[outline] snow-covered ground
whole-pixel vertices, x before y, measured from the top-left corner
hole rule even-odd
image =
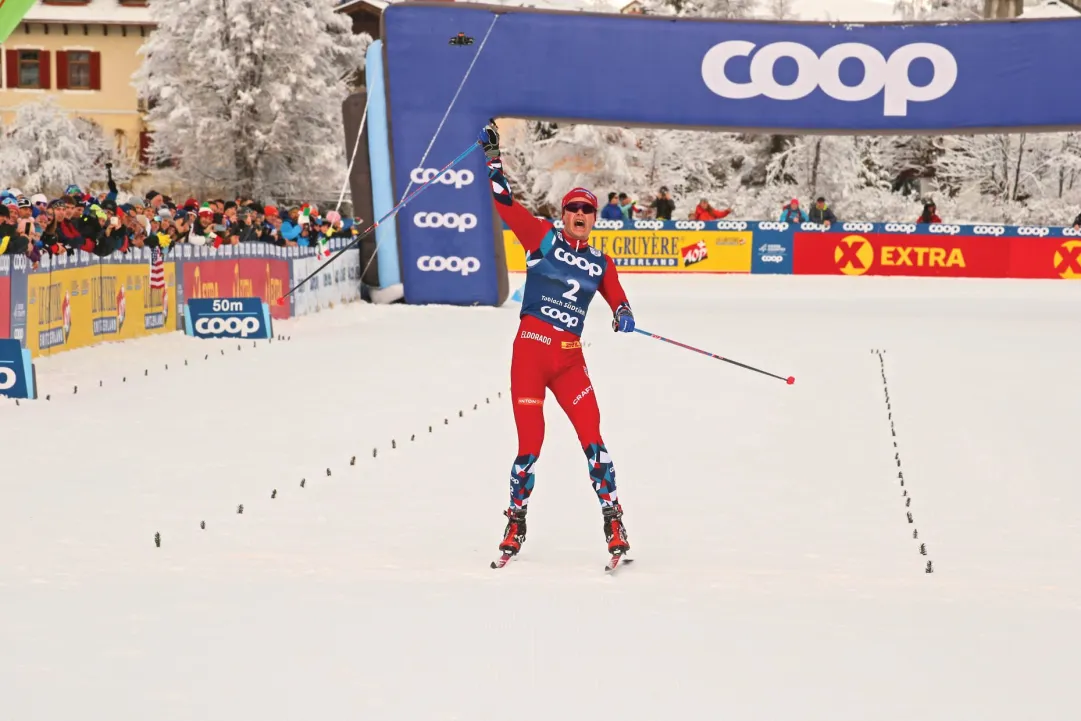
[[[39,384],[51,401],[0,404],[0,434],[6,441],[0,512],[0,717],[21,721],[247,719],[654,719],[665,718],[845,720],[1076,719],[1081,709],[1073,684],[1081,635],[1081,489],[1073,460],[1081,414],[1076,374],[1081,283],[936,279],[626,276],[640,327],[798,379],[793,387],[642,336],[612,334],[604,308],[595,308],[584,339],[637,563],[606,578],[600,516],[571,428],[553,405],[522,557],[493,572],[515,440],[506,386],[516,309],[352,306],[276,325],[291,340],[258,345],[199,341],[175,335],[63,354],[39,362]],[[883,349],[891,407],[887,410],[876,348]]]

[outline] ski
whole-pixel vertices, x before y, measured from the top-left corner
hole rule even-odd
[[[503,553],[500,558],[496,560],[491,562],[490,568],[494,569],[498,569],[504,567],[514,556],[514,554],[507,553]]]
[[[634,559],[624,557],[621,553],[617,555],[613,555],[604,568],[605,572],[610,574],[615,572],[615,571],[619,566],[632,563]]]

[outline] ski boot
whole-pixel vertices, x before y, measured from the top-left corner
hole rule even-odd
[[[626,529],[621,519],[623,514],[621,506],[617,503],[613,506],[606,506],[602,508],[604,531],[609,553],[613,556],[620,556],[631,550]]]
[[[505,554],[513,556],[518,553],[526,538],[527,527],[526,522],[526,508],[516,510],[506,509],[503,514],[509,519],[504,533],[504,537],[498,549]]]

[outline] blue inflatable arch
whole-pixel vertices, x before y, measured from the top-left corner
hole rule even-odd
[[[721,21],[610,14],[570,13],[444,2],[405,2],[385,9],[382,30],[394,194],[396,200],[428,170],[441,168],[465,150],[490,117],[512,117],[582,123],[804,133],[885,133],[1049,131],[1081,127],[1081,73],[1077,72],[1081,19],[968,22],[961,24],[866,24]],[[458,166],[457,182],[434,184],[396,216],[405,299],[410,303],[501,305],[508,295],[506,266],[481,152],[475,152]],[[460,32],[473,39],[472,45],[454,45],[449,40]],[[455,95],[475,56],[476,64],[455,100]],[[438,131],[422,169],[418,165]]]

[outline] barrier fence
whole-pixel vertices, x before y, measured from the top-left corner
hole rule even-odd
[[[620,272],[664,272],[829,275],[879,275],[1043,279],[1081,279],[1081,232],[1068,227],[845,222],[826,227],[809,223],[794,225],[783,222],[720,221],[615,221],[597,220],[590,243],[610,255]],[[503,232],[508,268],[518,272],[526,271],[524,250],[512,232],[504,226]]]
[[[273,318],[282,319],[314,313],[331,306],[361,298],[359,251],[350,251],[290,297],[286,304],[278,307],[276,299],[324,262],[313,249],[283,248],[254,242],[215,249],[185,244],[174,246],[164,261],[165,287],[153,288],[150,283],[151,250],[143,248],[102,258],[77,250],[73,255],[44,258],[35,269],[24,256],[0,256],[0,338],[14,338],[36,358],[106,341],[132,339],[184,329],[184,305],[190,298],[221,298],[256,297],[270,304]],[[340,250],[349,240],[333,238],[328,245],[332,253]]]

